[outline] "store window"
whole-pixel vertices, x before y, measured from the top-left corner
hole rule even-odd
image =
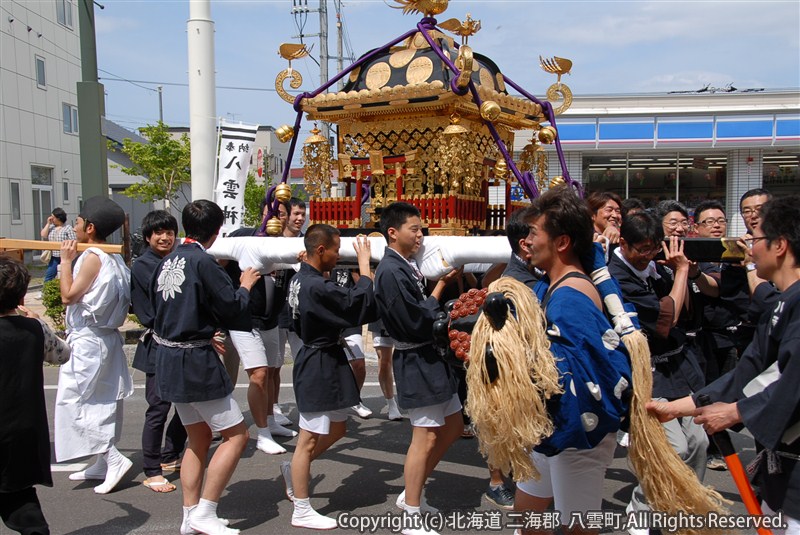
[[[800,193],[800,153],[794,153],[783,150],[771,152],[765,152],[763,156],[763,186],[776,196],[780,196]]]
[[[676,199],[691,208],[707,198],[725,202],[727,155],[721,155],[672,153],[628,153],[603,154],[583,157],[583,172],[584,182],[587,192],[600,191],[609,191],[619,194],[622,198],[637,197],[649,207],[655,206],[661,200]]]

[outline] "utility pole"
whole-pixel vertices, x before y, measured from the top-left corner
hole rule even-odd
[[[341,18],[341,0],[334,0],[337,6],[336,13],[337,41],[337,73],[343,72],[343,26]],[[344,79],[340,79],[338,82],[338,88],[341,92],[344,86]]]
[[[328,47],[328,27],[327,0],[319,0],[319,8],[315,10],[308,8],[308,0],[292,0],[293,7],[291,11],[292,15],[298,20],[302,19],[302,23],[298,22],[298,27],[300,31],[297,37],[303,42],[304,37],[319,37],[320,51],[319,63],[320,69],[320,85],[324,85],[328,80],[329,76],[328,69],[328,62],[329,58]],[[320,29],[318,34],[307,34],[303,32],[305,21],[307,14],[315,11],[319,12]],[[322,122],[320,126],[322,134],[327,140],[330,136],[330,127],[328,123]]]
[[[328,27],[327,0],[319,0],[320,28],[319,39],[320,37],[320,85],[325,84],[329,80],[328,65],[329,56],[328,53]],[[330,140],[330,125],[326,122],[322,122],[322,134],[326,140]]]
[[[104,115],[104,87],[98,81],[94,13],[94,0],[80,0],[78,4],[80,40],[82,81],[77,82],[77,92],[80,126],[79,137],[82,194],[83,200],[97,195],[108,196],[108,167],[106,141],[102,131],[102,122]]]
[[[159,121],[163,123],[163,88],[162,84],[157,86],[159,105]]]
[[[189,89],[191,155],[191,180],[192,200],[213,199],[215,167],[217,153],[215,79],[214,22],[211,18],[211,0],[189,0],[190,17],[187,23],[188,45]]]

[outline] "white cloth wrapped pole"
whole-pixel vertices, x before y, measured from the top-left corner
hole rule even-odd
[[[484,264],[475,268],[486,269],[489,264],[507,262],[511,252],[507,237],[475,237],[429,236],[424,238],[423,245],[416,257],[421,271],[428,279],[436,280],[454,268],[470,264]],[[218,238],[208,252],[218,259],[237,260],[242,268],[253,267],[265,274],[276,269],[283,269],[296,265],[298,254],[304,249],[303,238],[267,237]],[[341,237],[340,258],[342,263],[355,263],[357,259],[353,244],[354,238]],[[387,241],[382,237],[370,237],[372,262],[377,263],[383,256]]]

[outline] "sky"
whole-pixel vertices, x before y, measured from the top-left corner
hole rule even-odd
[[[575,95],[693,91],[705,86],[778,89],[800,87],[800,1],[776,1],[623,1],[450,0],[449,10],[437,17],[440,22],[453,17],[463,20],[468,12],[483,25],[469,43],[473,50],[491,58],[507,76],[541,99],[556,77],[539,69],[539,56],[570,58],[573,62],[572,74],[563,78]],[[159,121],[159,102],[156,86],[163,85],[163,118],[169,126],[189,126],[186,29],[190,3],[185,0],[98,0],[105,8],[95,7],[98,72],[106,92],[106,117],[130,130]],[[297,19],[291,14],[292,0],[211,0],[211,15],[215,23],[216,115],[229,121],[275,126],[294,123],[295,111],[274,92],[275,76],[288,65],[276,52],[282,42],[298,42]],[[385,44],[414,27],[421,17],[390,8],[391,0],[342,0],[344,27],[355,57]],[[293,62],[304,78],[301,90],[312,91],[320,85],[319,68],[311,58]],[[336,53],[334,0],[329,0],[329,56]],[[304,28],[306,36],[318,33],[319,13],[308,13]],[[318,37],[308,37],[304,42],[315,43],[311,55],[319,57]],[[336,61],[329,61],[329,75],[336,74]],[[320,0],[307,0],[310,9],[317,8]],[[313,126],[304,121],[302,127],[306,133]]]

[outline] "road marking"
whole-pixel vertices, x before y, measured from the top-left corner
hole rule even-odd
[[[88,463],[71,463],[67,464],[51,464],[51,472],[75,472],[83,470],[88,467]]]
[[[365,382],[363,386],[366,387],[376,387],[380,386],[380,382]],[[249,387],[249,383],[237,383],[234,388],[240,389],[244,389]],[[45,385],[43,390],[55,390],[59,387],[56,385]],[[291,383],[281,383],[281,388],[290,388],[294,385]],[[138,384],[133,386],[136,389],[144,389],[146,385]]]

